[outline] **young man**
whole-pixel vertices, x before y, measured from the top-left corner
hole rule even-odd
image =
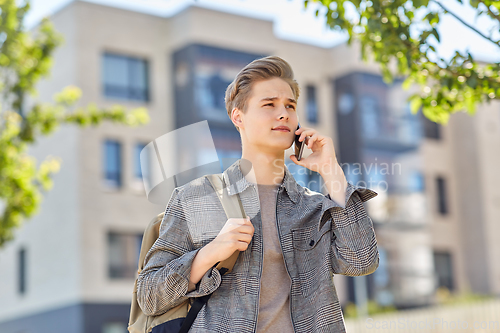
[[[175,189],[167,206],[158,241],[152,247],[145,260],[145,268],[138,278],[138,301],[145,314],[158,316],[191,297],[198,297],[214,293],[199,313],[189,332],[345,332],[343,317],[333,280],[333,274],[356,276],[371,274],[378,267],[379,259],[373,225],[362,203],[378,195],[373,191],[348,183],[337,161],[332,139],[322,135],[312,128],[298,128],[297,102],[299,89],[289,63],[278,57],[272,56],[253,61],[240,72],[226,90],[226,107],[231,120],[241,135],[243,157],[224,171],[229,195],[239,195],[248,218],[226,220],[224,211],[208,180],[202,177]],[[328,192],[327,196],[298,185],[284,163],[286,150],[291,147],[296,133],[313,153],[297,162],[295,155],[290,156],[292,162],[321,174]],[[222,278],[215,266],[238,250],[241,251],[232,271]]]

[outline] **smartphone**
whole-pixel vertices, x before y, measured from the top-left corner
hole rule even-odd
[[[295,144],[295,156],[296,156],[298,161],[300,161],[302,156],[305,144],[305,140],[301,142],[299,141],[300,135],[297,135],[296,133],[294,142]],[[299,123],[297,128],[296,130],[300,128],[300,123]]]

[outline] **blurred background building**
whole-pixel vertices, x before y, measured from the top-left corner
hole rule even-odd
[[[148,143],[170,131],[203,120],[208,120],[219,158],[241,158],[241,141],[225,110],[224,92],[239,70],[254,59],[268,55],[279,55],[291,64],[302,91],[298,107],[301,124],[333,138],[339,160],[349,181],[376,190],[380,194],[365,204],[375,226],[381,259],[378,270],[364,279],[369,297],[380,304],[408,308],[432,304],[439,286],[458,293],[467,291],[500,295],[500,245],[495,236],[500,233],[500,174],[500,108],[496,102],[480,107],[476,115],[454,114],[447,126],[440,126],[410,112],[406,99],[412,92],[403,90],[398,79],[392,85],[385,84],[376,65],[362,62],[357,45],[326,48],[279,39],[274,36],[272,22],[192,6],[169,18],[165,18],[76,0],[51,16],[57,32],[63,33],[66,43],[55,52],[52,76],[39,85],[40,100],[51,101],[53,94],[72,83],[84,91],[80,106],[93,102],[104,107],[119,103],[128,107],[146,106],[152,119],[148,125],[132,129],[107,123],[97,128],[62,127],[55,135],[41,139],[29,152],[41,161],[48,155],[61,156],[63,169],[55,176],[55,186],[45,197],[39,214],[17,231],[16,238],[0,251],[0,333],[87,332],[125,332],[142,233],[148,222],[166,207],[149,203],[141,179],[148,176],[148,169],[141,170],[140,152]],[[343,306],[355,300],[355,278],[336,275],[334,279]],[[321,176],[302,170],[288,160],[287,165],[301,185],[321,192]],[[172,156],[172,162],[185,163],[188,158],[204,159],[204,142],[188,142],[199,150],[195,156]]]

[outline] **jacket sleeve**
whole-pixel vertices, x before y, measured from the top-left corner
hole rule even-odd
[[[364,202],[378,195],[375,191],[362,187],[356,186],[349,182],[346,189],[346,204],[344,208],[331,199],[329,193],[325,198],[323,206],[322,222],[326,219],[332,218],[332,265],[335,274],[351,276],[359,276],[371,274],[376,270],[379,264],[379,256],[373,224],[364,207]]]
[[[206,272],[194,290],[188,292],[190,274],[192,263],[196,255],[201,248],[195,249],[189,230],[189,212],[184,209],[187,205],[177,187],[173,193],[166,208],[164,217],[160,227],[159,237],[146,255],[144,269],[138,276],[137,287],[137,299],[142,311],[147,315],[160,315],[183,302],[190,297],[198,297],[207,295],[215,291],[221,283],[221,276],[215,265]]]

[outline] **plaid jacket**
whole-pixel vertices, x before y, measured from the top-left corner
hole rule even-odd
[[[202,308],[189,332],[226,332],[243,333],[256,331],[259,306],[260,278],[262,273],[263,251],[262,224],[257,190],[255,185],[248,182],[241,172],[240,159],[224,171],[223,177],[229,184],[228,191],[229,195],[239,194],[244,208],[255,229],[253,238],[246,251],[241,252],[232,271],[222,277],[215,266],[207,271],[193,291],[187,293],[191,264],[198,250],[215,238],[227,220],[221,203],[206,177],[201,177],[175,189],[166,208],[165,216],[160,228],[160,236],[146,256],[144,269],[138,278],[138,303],[146,315],[159,315],[189,298],[202,296],[214,292],[207,304]],[[345,210],[327,196],[299,185],[285,165],[285,175],[277,194],[276,220],[286,268],[291,278],[290,311],[295,332],[345,332],[344,320],[333,280],[334,274],[353,276],[367,275],[375,271],[379,263],[377,244],[372,222],[362,203],[378,195],[374,191],[348,183]]]

